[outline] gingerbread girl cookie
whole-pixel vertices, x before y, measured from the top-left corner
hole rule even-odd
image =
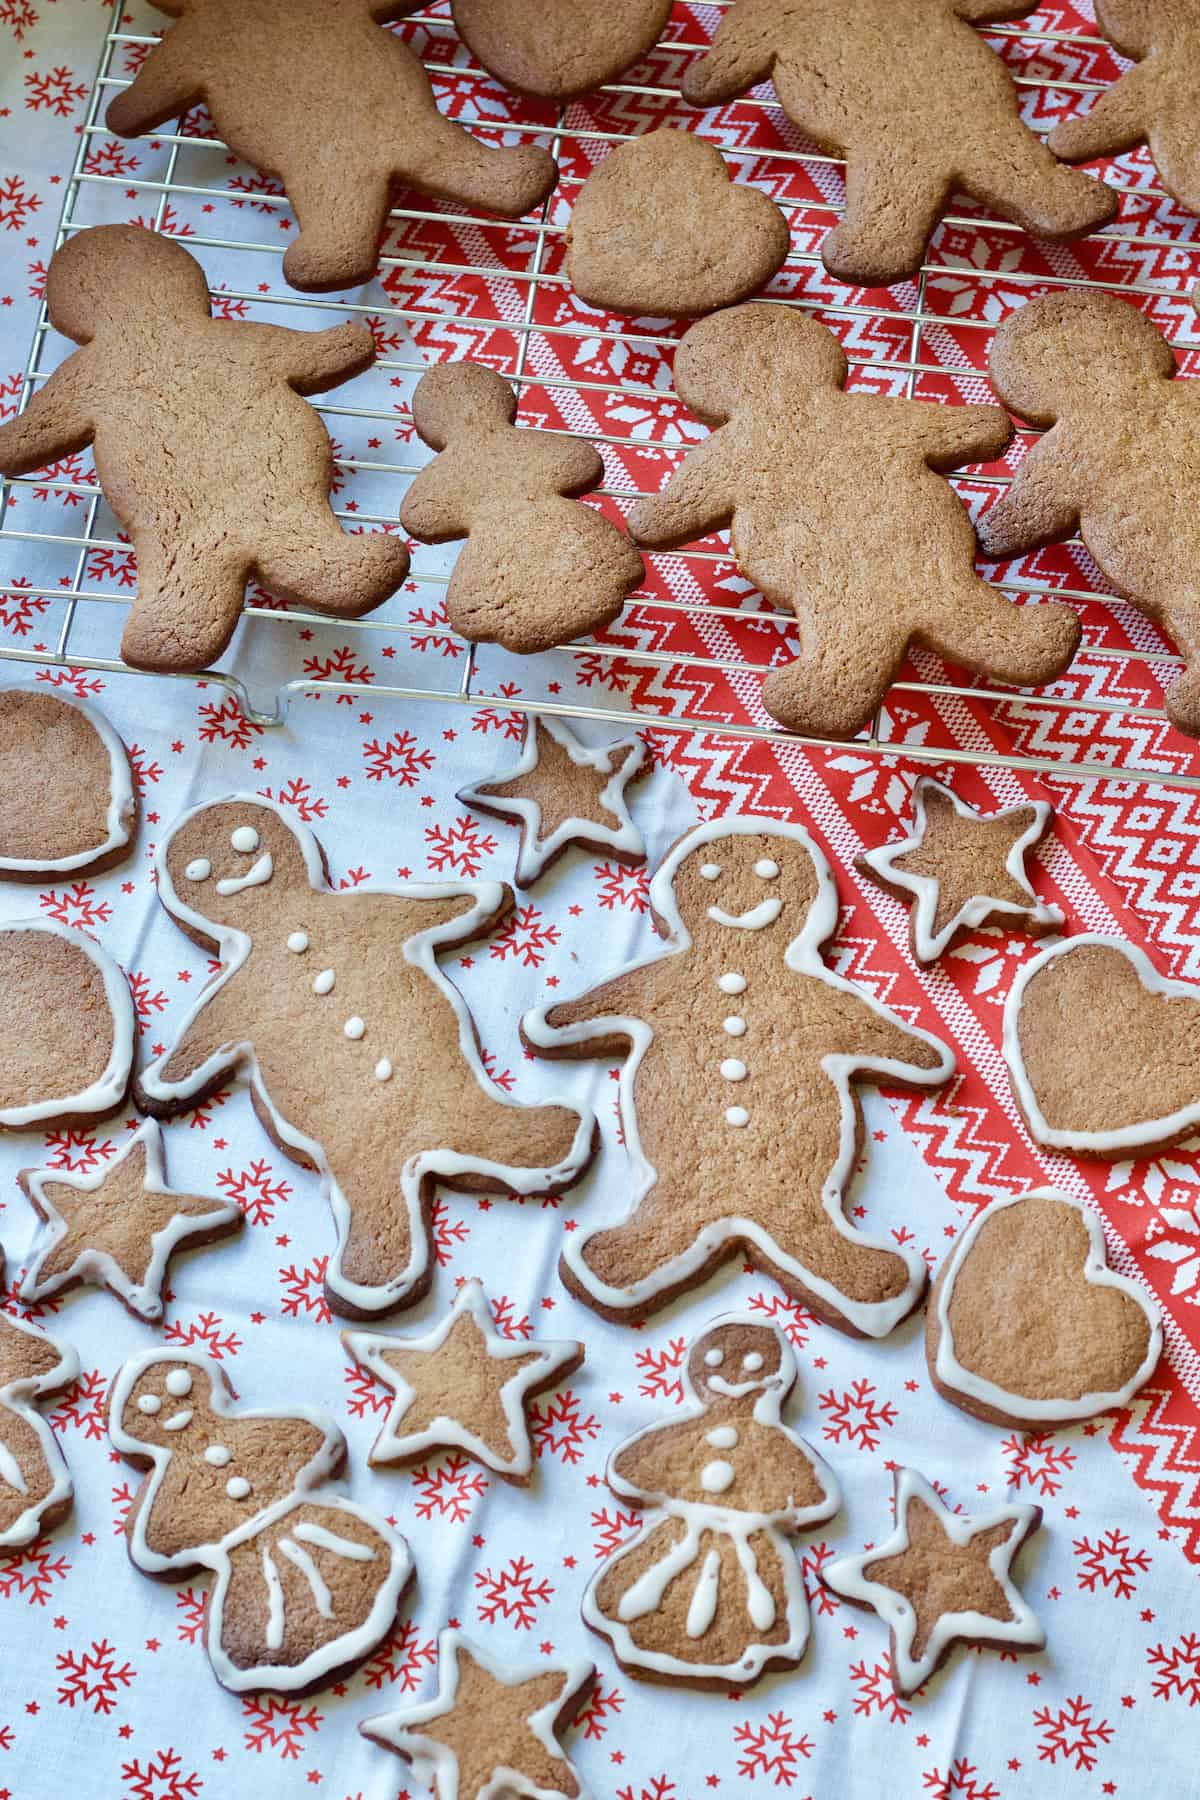
[[[738,816],[703,824],[674,847],[651,881],[650,900],[665,947],[637,960],[579,998],[551,1004],[525,1017],[522,1029],[529,1046],[542,1056],[598,1058],[628,1053],[620,1084],[620,1116],[632,1159],[633,1205],[622,1222],[571,1234],[560,1265],[564,1281],[581,1298],[617,1321],[657,1309],[737,1254],[766,1271],[825,1320],[853,1333],[883,1337],[918,1304],[926,1278],[922,1258],[869,1237],[847,1222],[841,1204],[860,1141],[861,1115],[852,1084],[863,1077],[914,1087],[938,1086],[954,1072],[952,1051],[825,967],[821,952],[838,926],[838,893],[825,857],[801,826]]]
[[[128,856],[137,823],[138,807],[127,749],[102,713],[94,706],[51,690],[16,688],[0,689],[0,878],[29,882],[103,872]]]
[[[439,453],[412,481],[399,508],[403,529],[428,544],[466,538],[446,591],[446,613],[452,628],[473,642],[496,642],[511,652],[534,654],[611,624],[644,574],[643,561],[624,534],[601,513],[574,502],[603,481],[603,462],[593,445],[546,431],[514,427],[517,401],[509,382],[483,365],[462,361],[436,366],[420,379],[412,400],[414,425],[424,442]]]
[[[671,14],[672,0],[588,0],[540,0],[532,7],[527,0],[452,0],[451,11],[457,30],[480,63],[505,84],[525,94],[561,101],[578,97],[615,78],[655,46]]]
[[[0,923],[0,1131],[68,1128],[109,1116],[121,1107],[128,1093],[135,1041],[134,1007],[126,975],[101,946],[86,933],[52,919],[42,917]]]
[[[621,1502],[654,1509],[638,1535],[615,1552],[594,1578],[583,1599],[584,1622],[611,1642],[622,1667],[644,1678],[743,1688],[768,1670],[799,1664],[810,1636],[808,1606],[797,1560],[785,1538],[837,1513],[841,1502],[836,1480],[816,1452],[781,1422],[781,1409],[796,1381],[795,1359],[782,1331],[748,1316],[730,1315],[711,1324],[691,1346],[683,1378],[684,1405],[668,1424],[646,1428],[619,1446],[609,1461],[605,1479]]]
[[[346,894],[331,888],[321,848],[308,828],[277,804],[254,796],[237,796],[190,810],[167,835],[156,858],[159,899],[184,931],[219,954],[221,968],[184,1018],[172,1046],[141,1073],[138,1086],[143,1110],[166,1116],[185,1111],[241,1069],[248,1075],[259,1116],[285,1153],[319,1170],[337,1225],[338,1245],[325,1277],[331,1305],[355,1317],[416,1301],[433,1279],[427,1214],[438,1182],[470,1192],[556,1194],[576,1180],[592,1156],[593,1119],[560,1105],[519,1106],[494,1087],[483,1068],[473,1022],[464,1000],[437,963],[439,954],[488,934],[512,907],[512,890],[493,882],[361,888]]]
[[[286,279],[303,290],[334,290],[365,283],[374,275],[395,183],[403,183],[435,197],[516,219],[546,199],[558,176],[549,152],[532,144],[492,149],[438,111],[428,76],[414,50],[384,25],[413,11],[420,0],[239,0],[153,0],[158,10],[180,20],[151,52],[131,85],[113,99],[106,114],[109,129],[127,137],[153,131],[197,103],[206,102],[222,138],[238,156],[282,181],[301,230],[283,258]]]
[[[70,1513],[73,1491],[70,1475],[53,1431],[37,1409],[37,1403],[69,1386],[79,1375],[79,1360],[73,1349],[44,1335],[40,1330],[0,1310],[0,1550],[20,1549],[51,1530]],[[4,1257],[0,1249],[0,1282],[4,1276]]]
[[[677,392],[699,418],[719,428],[688,454],[660,494],[636,503],[627,520],[634,540],[652,548],[676,548],[729,524],[737,564],[767,597],[794,610],[800,622],[801,655],[770,673],[763,688],[763,704],[786,728],[821,737],[847,738],[869,723],[913,642],[988,678],[1023,686],[1047,681],[1067,666],[1079,639],[1079,621],[1065,605],[1015,606],[975,575],[975,531],[943,472],[1001,454],[1011,430],[998,407],[946,405],[843,390],[849,368],[837,338],[814,319],[792,308],[752,303],[702,320],[683,337],[673,366]]]
[[[737,0],[722,16],[709,51],[686,70],[683,95],[695,105],[710,106],[735,98],[769,77],[784,112],[820,147],[847,159],[844,221],[825,238],[821,255],[829,273],[858,286],[888,285],[916,274],[935,226],[954,191],[960,191],[1038,235],[1058,240],[1080,237],[1114,219],[1118,200],[1110,189],[1062,167],[1022,120],[1016,91],[1004,64],[970,25],[1017,18],[1034,9],[1033,0],[857,0]]]
[[[327,1414],[304,1406],[276,1412],[239,1408],[223,1369],[198,1351],[148,1351],[127,1361],[117,1376],[109,1402],[109,1432],[117,1452],[147,1473],[124,1524],[131,1559],[142,1572],[157,1576],[183,1575],[205,1567],[217,1575],[206,1620],[206,1645],[217,1679],[235,1693],[265,1687],[296,1694],[324,1684],[367,1657],[391,1629],[413,1569],[406,1542],[369,1510],[323,1489],[345,1464],[346,1442]]]

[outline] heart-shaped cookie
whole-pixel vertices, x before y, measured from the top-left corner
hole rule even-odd
[[[790,243],[786,219],[771,199],[754,188],[734,184],[722,156],[711,144],[686,131],[661,129],[637,137],[610,154],[588,178],[577,196],[567,232],[567,264],[572,284],[588,304],[618,313],[664,317],[704,315],[744,300],[764,286],[785,261]]]
[[[1085,933],[1045,950],[1022,968],[1011,990],[1005,1012],[1004,1047],[1014,1094],[1030,1133],[1040,1143],[1084,1156],[1112,1160],[1154,1153],[1200,1131],[1200,986],[1163,978],[1142,950],[1116,937]]]
[[[1096,1214],[1065,1194],[1042,1192],[998,1199],[980,1213],[957,1244],[935,1284],[926,1317],[926,1357],[935,1386],[944,1397],[967,1412],[993,1423],[1036,1428],[1084,1419],[1126,1405],[1153,1372],[1162,1349],[1162,1330],[1155,1308],[1136,1285],[1108,1268],[1102,1227]]]

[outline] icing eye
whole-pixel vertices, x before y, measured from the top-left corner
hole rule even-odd
[[[720,878],[722,871],[720,865],[713,863],[706,863],[698,870],[703,880],[712,882]]]
[[[202,882],[208,879],[211,875],[212,870],[210,860],[199,858],[189,862],[185,869],[185,875],[188,880],[195,882]]]
[[[159,1396],[148,1393],[140,1396],[137,1402],[138,1409],[144,1414],[152,1416],[158,1413],[161,1409],[162,1402]]]
[[[777,878],[780,872],[778,863],[771,859],[765,858],[756,862],[754,866],[754,873],[759,877],[765,880],[769,880]]]
[[[182,1397],[192,1392],[193,1380],[191,1373],[185,1369],[174,1369],[167,1375],[165,1385],[167,1392],[174,1397]]]
[[[750,1372],[757,1372],[762,1369],[764,1359],[760,1353],[754,1352],[745,1355],[742,1360],[743,1369]]]
[[[242,826],[237,828],[231,833],[230,842],[232,848],[237,852],[243,854],[253,853],[259,846],[260,839],[257,830],[250,826]]]
[[[710,1348],[705,1354],[704,1359],[705,1365],[710,1368],[720,1367],[724,1360],[724,1352],[718,1348]]]

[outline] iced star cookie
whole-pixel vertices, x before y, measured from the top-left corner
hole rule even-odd
[[[70,1385],[79,1374],[79,1360],[73,1349],[43,1334],[39,1329],[0,1310],[0,1550],[19,1549],[53,1529],[70,1513],[73,1495],[72,1482],[54,1432],[37,1409],[38,1403]],[[4,1257],[0,1249],[0,1281],[4,1273]]]
[[[216,1574],[206,1620],[206,1648],[218,1681],[236,1693],[266,1687],[295,1695],[328,1683],[370,1654],[391,1629],[413,1569],[406,1542],[370,1511],[324,1488],[345,1464],[346,1442],[327,1414],[304,1406],[273,1412],[240,1407],[222,1368],[199,1352],[151,1350],[129,1360],[118,1373],[109,1401],[109,1433],[117,1452],[146,1472],[124,1525],[131,1560],[145,1574],[173,1577],[205,1568]]]
[[[576,98],[615,78],[655,46],[670,16],[673,0],[607,0],[599,7],[594,0],[540,0],[532,7],[527,0],[452,0],[452,14],[458,31],[479,62],[505,84],[525,94],[561,101]]]
[[[127,750],[103,714],[87,703],[43,689],[0,688],[0,878],[33,882],[67,875],[98,874],[127,856],[137,825],[138,808]]]
[[[990,1423],[1040,1430],[1125,1407],[1154,1372],[1163,1346],[1159,1314],[1139,1286],[1108,1268],[1103,1229],[1096,1213],[1065,1194],[1042,1192],[998,1199],[980,1211],[953,1248],[936,1283],[926,1315],[925,1353],[936,1388],[946,1399]]]
[[[914,826],[907,838],[864,853],[855,865],[897,898],[909,903],[912,953],[918,963],[929,964],[944,954],[959,933],[995,924],[1039,936],[1064,925],[1062,910],[1038,899],[1027,874],[1026,859],[1050,828],[1051,808],[1045,801],[1023,804],[990,814],[980,813],[947,787],[928,776],[917,780],[913,792]]]
[[[971,1515],[951,1513],[925,1478],[909,1468],[895,1471],[895,1527],[889,1539],[859,1556],[840,1557],[820,1571],[823,1582],[835,1593],[857,1605],[874,1610],[891,1629],[892,1680],[897,1695],[908,1698],[922,1688],[957,1643],[1011,1650],[1038,1651],[1046,1645],[1043,1629],[1013,1582],[1013,1564],[1024,1542],[1041,1526],[1042,1508],[1031,1504],[1010,1505]]]
[[[141,1073],[138,1086],[142,1110],[167,1117],[190,1108],[241,1069],[249,1080],[258,1114],[284,1153],[319,1172],[337,1224],[338,1244],[325,1276],[331,1304],[342,1313],[363,1316],[416,1301],[430,1286],[433,1270],[428,1218],[437,1183],[472,1192],[557,1194],[576,1180],[592,1157],[594,1121],[562,1105],[517,1105],[492,1084],[483,1067],[471,1013],[437,957],[489,933],[512,907],[512,890],[490,882],[333,889],[318,841],[294,815],[261,797],[237,796],[192,809],[167,833],[156,858],[159,899],[184,932],[219,955],[221,967],[182,1020],[173,1044]]]
[[[659,1308],[733,1256],[745,1257],[827,1321],[855,1334],[883,1337],[919,1303],[926,1279],[922,1258],[866,1236],[846,1221],[842,1198],[860,1143],[861,1117],[853,1083],[864,1078],[920,1088],[940,1085],[954,1070],[949,1047],[907,1024],[825,966],[821,953],[837,927],[839,897],[821,849],[799,825],[736,816],[703,824],[674,846],[652,879],[649,899],[664,944],[574,1000],[557,1001],[526,1016],[522,1034],[535,1053],[552,1057],[625,1058],[619,1093],[621,1119],[632,1164],[633,1204],[619,1223],[577,1232],[568,1237],[559,1268],[568,1288],[617,1322]]]
[[[439,1689],[434,1699],[368,1719],[359,1727],[365,1736],[400,1755],[441,1800],[589,1800],[558,1739],[586,1704],[596,1674],[592,1663],[515,1665],[499,1661],[452,1628],[439,1635]]]
[[[793,1666],[802,1660],[809,1638],[809,1611],[799,1564],[787,1537],[835,1514],[842,1503],[835,1477],[819,1455],[781,1421],[781,1409],[798,1379],[794,1357],[783,1332],[750,1316],[730,1315],[709,1325],[690,1348],[683,1380],[684,1404],[666,1425],[647,1427],[621,1445],[610,1458],[605,1478],[620,1502],[649,1510],[640,1532],[602,1565],[583,1598],[583,1620],[611,1642],[622,1667],[641,1678],[740,1689],[771,1669]]]
[[[18,1182],[43,1223],[28,1266],[17,1287],[21,1300],[38,1301],[80,1284],[107,1287],[135,1315],[153,1324],[163,1316],[163,1289],[171,1257],[180,1249],[193,1249],[219,1241],[241,1229],[243,1214],[235,1201],[178,1192],[167,1186],[161,1129],[152,1121],[143,1124],[111,1160],[89,1174],[43,1168],[20,1171]]]
[[[521,889],[534,885],[568,848],[578,846],[627,864],[645,861],[645,841],[632,818],[626,796],[628,788],[649,773],[650,763],[644,745],[636,738],[598,748],[585,746],[563,721],[551,715],[527,715],[521,757],[515,766],[501,775],[460,790],[457,798],[482,812],[521,825],[521,839],[514,881]]]
[[[448,1449],[464,1452],[510,1482],[526,1486],[531,1478],[534,1458],[526,1412],[530,1400],[557,1384],[584,1361],[584,1345],[576,1341],[538,1342],[503,1337],[495,1328],[482,1284],[473,1279],[464,1283],[449,1313],[423,1336],[399,1337],[362,1332],[343,1332],[343,1342],[351,1355],[397,1395],[369,1457],[372,1466],[402,1466]]]
[[[111,1115],[123,1104],[128,1090],[134,1050],[134,1010],[126,975],[101,946],[85,933],[44,917],[0,923],[0,1131],[69,1127]]]

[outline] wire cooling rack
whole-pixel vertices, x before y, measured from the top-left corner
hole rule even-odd
[[[974,210],[950,212],[914,282],[878,294],[846,289],[824,274],[816,245],[840,209],[841,163],[810,148],[783,117],[769,88],[702,115],[678,99],[678,74],[732,0],[678,6],[663,46],[636,74],[566,108],[520,101],[484,78],[457,39],[444,0],[402,26],[433,76],[442,106],[490,142],[544,142],[563,167],[563,180],[537,216],[517,224],[431,204],[397,208],[382,259],[384,295],[337,302],[289,292],[278,269],[287,199],[249,171],[231,180],[232,157],[195,115],[150,142],[156,161],[135,173],[105,170],[103,112],[135,57],[154,42],[155,13],[142,19],[115,0],[64,200],[56,246],[104,213],[108,198],[138,199],[141,222],[165,230],[189,208],[188,247],[237,271],[221,284],[221,302],[306,327],[357,316],[405,326],[407,354],[382,354],[378,370],[395,385],[409,384],[432,361],[488,335],[488,359],[515,383],[525,424],[587,437],[605,450],[607,475],[597,501],[612,514],[660,484],[691,436],[666,378],[666,355],[682,326],[561,310],[572,294],[560,261],[571,196],[602,148],[662,122],[698,129],[718,143],[737,175],[766,188],[790,216],[793,250],[766,297],[813,311],[845,340],[853,384],[945,402],[989,398],[982,369],[989,335],[1009,307],[1046,288],[1080,286],[1112,291],[1167,310],[1168,335],[1187,352],[1185,299],[1200,264],[1194,225],[1163,194],[1143,153],[1103,171],[1123,195],[1119,222],[1076,247],[1033,246],[1014,225]],[[504,693],[504,706],[628,723],[631,714],[661,730],[810,744],[773,727],[756,696],[772,662],[755,655],[756,646],[785,647],[796,621],[736,584],[726,545],[718,542],[647,559],[648,578],[612,631],[540,657],[542,693]],[[898,754],[892,707],[958,701],[1010,718],[1035,712],[1055,727],[1030,753],[978,752],[904,739],[903,755],[919,762],[979,761],[1030,773],[1110,777],[1200,789],[1200,754],[1174,735],[1170,755],[1144,753],[1167,732],[1156,686],[1180,665],[1169,644],[1126,605],[1103,597],[1103,583],[1076,542],[1043,574],[1037,562],[992,577],[1026,605],[1051,596],[1078,604],[1086,624],[1080,662],[1097,680],[1065,680],[1030,696],[988,683],[964,683],[918,652],[853,750],[874,759]],[[52,648],[0,647],[0,659],[82,669],[125,671],[117,657],[93,654],[81,622],[100,608],[123,619],[128,597],[91,581],[95,560],[121,552],[94,481],[65,473],[53,480],[78,505],[78,531],[22,530],[10,522],[10,495],[47,486],[45,476],[0,483],[0,584],[17,546],[54,547],[70,562],[54,587],[23,586],[29,598],[63,603]],[[1122,65],[1092,32],[1039,28],[1036,22],[987,30],[1010,64],[1028,114],[1041,129],[1105,81],[1073,78],[1079,61],[1111,78]],[[240,665],[246,644],[285,621],[326,627],[327,619],[251,598],[231,666],[203,678],[228,688],[251,723],[277,726],[296,693],[368,691],[335,673],[282,679],[268,700],[253,699]],[[348,526],[395,527],[403,489],[421,463],[356,453],[339,457],[342,472],[372,477],[373,510],[346,506],[338,514]],[[417,623],[396,607],[336,627],[365,643],[427,640],[447,573],[415,559],[412,581],[431,596]],[[498,696],[473,646],[454,646],[455,685],[372,682],[369,693],[476,706]],[[564,701],[553,675],[580,657],[662,679],[653,709],[605,684]],[[316,404],[332,430],[396,428],[396,407],[350,406],[334,398]],[[60,352],[42,306],[24,373],[25,398],[51,371]],[[582,344],[599,346],[618,380],[562,372]],[[954,478],[963,497],[979,501],[1012,477],[1001,467]],[[1123,758],[1102,731],[1116,716],[1135,755]],[[580,405],[599,410],[604,428],[571,426]],[[701,706],[695,697],[723,683],[725,707]],[[695,649],[681,649],[671,627],[695,626]],[[724,632],[722,655],[711,651],[714,626]],[[1020,431],[1017,452],[1038,434]],[[472,335],[454,334],[461,315]]]

